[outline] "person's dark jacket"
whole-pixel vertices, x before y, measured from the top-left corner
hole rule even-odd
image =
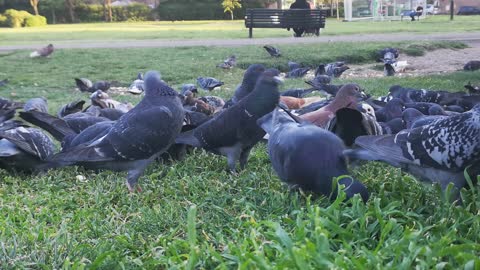
[[[291,4],[290,9],[310,9],[310,7],[309,3],[305,0],[298,0]]]

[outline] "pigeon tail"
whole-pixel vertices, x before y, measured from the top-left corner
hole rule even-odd
[[[77,133],[71,129],[65,121],[61,119],[46,113],[34,111],[30,111],[28,112],[20,112],[19,114],[22,119],[41,128],[50,133],[53,137],[59,141],[62,141],[64,137],[70,135]]]
[[[202,146],[201,142],[194,136],[194,130],[192,130],[185,132],[181,133],[176,137],[175,142],[177,144],[186,144],[194,147],[201,148]]]

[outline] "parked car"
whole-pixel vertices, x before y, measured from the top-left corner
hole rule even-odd
[[[464,6],[460,7],[458,12],[457,15],[480,15],[480,8],[479,8],[472,6]]]
[[[435,6],[431,4],[427,4],[425,9],[425,13],[428,15],[431,15],[438,14],[438,7],[435,7]]]

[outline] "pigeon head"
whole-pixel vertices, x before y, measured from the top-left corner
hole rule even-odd
[[[410,129],[415,120],[419,118],[420,117],[424,116],[424,114],[414,108],[407,108],[402,114],[402,118],[406,125],[407,129]]]
[[[244,85],[249,86],[253,88],[258,79],[265,70],[265,68],[263,65],[259,64],[251,64],[247,69],[244,75],[242,83]]]
[[[161,76],[159,72],[155,71],[148,71],[145,75],[144,79],[145,89],[145,96],[178,96],[178,92],[177,92],[166,84],[165,82],[161,80]]]
[[[325,66],[324,64],[320,64],[315,71],[315,76],[322,75],[324,75],[326,73]]]
[[[375,119],[376,119],[375,112],[374,108],[370,105],[366,103],[362,102],[357,105],[357,110],[359,110],[361,112],[369,115]]]
[[[359,85],[355,84],[346,84],[340,88],[334,100],[331,104],[333,104],[339,106],[339,108],[346,107],[356,108],[357,103],[362,100],[363,100],[367,97],[363,91],[361,90]]]
[[[396,98],[394,98],[388,102],[387,103],[384,108],[392,114],[392,117],[400,117],[405,107],[405,105],[402,99]]]

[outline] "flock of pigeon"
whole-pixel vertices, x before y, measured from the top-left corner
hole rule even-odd
[[[60,167],[75,165],[94,170],[128,171],[126,185],[130,191],[141,190],[137,182],[147,166],[156,160],[167,159],[181,160],[187,153],[189,147],[202,148],[211,153],[226,156],[229,172],[237,173],[237,161],[241,170],[246,168],[250,152],[257,143],[268,140],[268,152],[273,167],[280,179],[293,187],[335,198],[338,184],[344,185],[347,199],[358,193],[365,202],[369,197],[368,190],[361,182],[349,176],[348,162],[381,161],[411,174],[423,181],[439,183],[444,190],[450,182],[458,189],[466,187],[465,170],[472,176],[480,175],[480,87],[470,84],[466,84],[467,92],[453,92],[406,88],[398,85],[390,87],[388,95],[375,99],[369,95],[357,84],[331,85],[332,78],[339,77],[348,68],[343,61],[319,65],[312,80],[306,81],[310,88],[279,91],[279,85],[283,80],[279,70],[255,64],[249,66],[230,100],[224,100],[215,96],[200,96],[195,84],[184,84],[179,93],[170,87],[155,70],[140,74],[130,87],[128,92],[145,95],[137,105],[115,101],[107,94],[110,84],[104,81],[92,82],[85,78],[74,78],[79,91],[91,93],[91,104],[84,108],[86,102],[82,100],[74,101],[63,106],[56,116],[48,114],[47,99],[33,98],[23,103],[0,98],[0,168],[13,171],[37,172]],[[303,77],[309,69],[290,61],[285,78]],[[224,83],[211,77],[199,77],[196,82],[201,88],[211,91]],[[379,52],[386,66],[394,64],[399,50],[387,48]],[[236,67],[236,56],[232,55],[217,67],[229,69]],[[272,46],[264,46],[271,57],[281,57],[280,51]],[[42,131],[47,132],[61,144],[61,150],[56,153],[54,141]],[[480,62],[473,61],[465,66],[480,68]],[[11,120],[20,108],[19,117],[25,121]]]

